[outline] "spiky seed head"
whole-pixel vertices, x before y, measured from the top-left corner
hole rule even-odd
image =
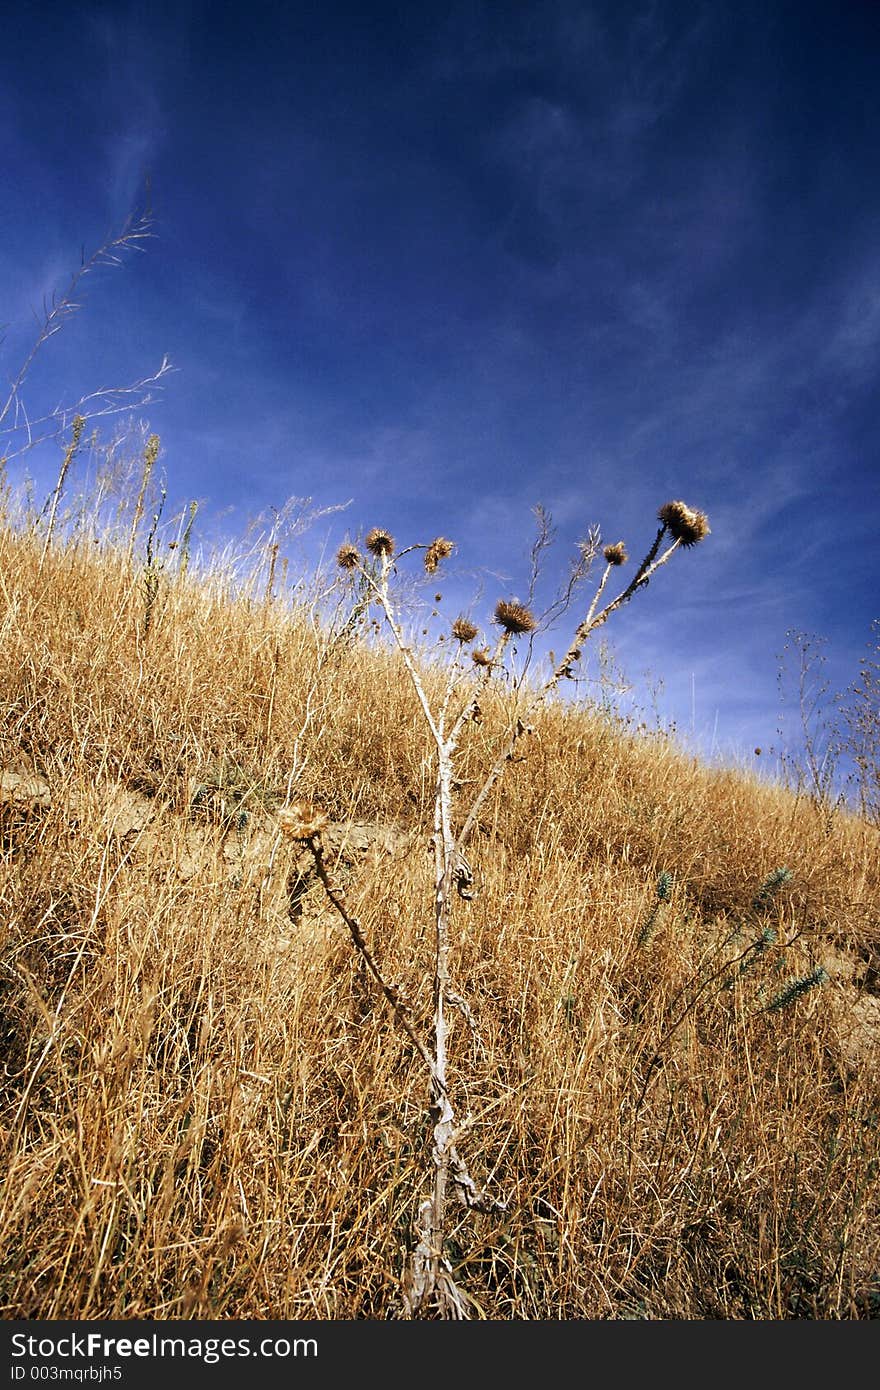
[[[500,600],[496,606],[494,614],[494,621],[512,635],[521,634],[533,631],[537,627],[537,622],[531,612],[526,607],[515,600],[511,601]]]
[[[477,627],[469,620],[463,617],[458,617],[452,625],[451,631],[454,638],[464,646],[474,640],[478,631]]]
[[[441,536],[434,539],[427,548],[424,560],[425,569],[428,574],[434,574],[441,560],[448,558],[454,547],[453,542]]]
[[[361,558],[358,550],[356,546],[350,543],[344,543],[337,552],[336,560],[339,567],[344,570],[351,570],[357,567]]]
[[[658,517],[673,537],[685,547],[689,547],[703,540],[710,532],[707,516],[702,512],[692,509],[680,500],[673,500],[663,505],[658,512]]]
[[[373,528],[366,537],[365,543],[369,551],[376,556],[382,557],[392,555],[394,550],[394,539],[387,531],[381,528]]]
[[[611,565],[620,566],[626,563],[628,558],[624,543],[622,541],[615,544],[606,546],[603,552],[606,562]]]
[[[298,842],[307,842],[319,836],[330,822],[326,812],[311,802],[303,800],[295,802],[284,808],[279,809],[278,814],[279,829],[284,837]]]
[[[492,663],[490,653],[484,648],[474,649],[471,653],[471,658],[475,665],[482,668],[486,668],[490,667]]]

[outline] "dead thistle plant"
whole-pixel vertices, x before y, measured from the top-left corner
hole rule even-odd
[[[467,727],[481,722],[480,697],[487,684],[506,670],[517,639],[529,639],[571,608],[600,550],[599,530],[593,527],[556,602],[541,616],[517,599],[500,599],[494,609],[495,642],[471,648],[480,631],[468,617],[459,617],[451,624],[451,652],[432,704],[426,664],[407,639],[391,582],[403,557],[422,550],[425,572],[431,577],[454,547],[445,537],[399,550],[391,533],[377,526],[365,538],[366,555],[351,541],[340,546],[336,561],[380,607],[417,698],[430,741],[434,763],[432,845],[434,912],[432,1014],[428,1039],[421,1034],[399,986],[386,979],[341,888],[333,882],[326,867],[321,836],[329,821],[321,806],[302,802],[285,807],[279,816],[281,834],[309,847],[322,887],[400,1025],[424,1063],[429,1076],[432,1133],[429,1191],[419,1206],[416,1242],[404,1278],[403,1295],[408,1315],[467,1319],[473,1303],[456,1283],[445,1250],[449,1235],[448,1206],[452,1194],[469,1209],[485,1212],[505,1210],[505,1202],[479,1189],[458,1149],[472,1117],[457,1118],[449,1075],[450,1014],[457,1008],[473,1026],[470,1007],[454,989],[452,966],[455,899],[469,901],[475,896],[474,876],[465,854],[487,798],[505,772],[539,708],[572,673],[590,636],[642,589],[677,550],[692,547],[710,533],[706,516],[676,499],[658,509],[659,530],[632,578],[612,599],[602,602],[612,572],[627,562],[623,542],[604,547],[605,566],[590,603],[565,652],[543,683],[527,685],[522,676],[511,680],[515,706],[487,774],[466,803],[463,782],[456,777],[457,757]],[[549,516],[538,508],[540,535],[533,552],[532,599],[537,561],[549,538]]]

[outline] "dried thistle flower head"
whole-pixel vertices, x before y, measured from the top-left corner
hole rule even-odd
[[[312,802],[306,801],[298,801],[278,810],[279,829],[284,837],[299,842],[306,842],[315,838],[329,825],[329,819],[326,813]]]
[[[679,499],[667,503],[659,509],[658,516],[673,537],[680,542],[682,546],[691,546],[703,540],[710,532],[707,516],[702,512],[692,509]]]
[[[458,617],[452,625],[451,631],[456,640],[462,644],[467,644],[474,640],[478,631],[477,627],[469,620],[463,617]]]
[[[472,660],[476,666],[484,668],[490,667],[492,663],[490,653],[484,648],[480,648],[472,650],[471,655]]]
[[[622,541],[615,544],[606,546],[603,552],[606,562],[611,565],[620,566],[626,563],[628,558],[624,543]]]
[[[510,634],[520,634],[533,631],[537,627],[537,622],[531,612],[526,607],[515,600],[511,601],[500,600],[496,606],[493,620]]]
[[[381,528],[373,528],[368,534],[365,542],[368,549],[372,554],[380,557],[392,555],[394,550],[394,539],[387,531]]]
[[[424,561],[425,569],[428,574],[433,574],[436,570],[440,561],[446,558],[451,554],[455,543],[443,537],[437,537],[431,542],[426,551]]]
[[[344,570],[351,570],[357,567],[360,561],[360,555],[356,546],[350,543],[344,543],[337,552],[336,560],[339,567]]]
[[[477,626],[468,619],[460,616],[452,625],[452,634],[461,644],[467,644],[474,640],[478,632]]]

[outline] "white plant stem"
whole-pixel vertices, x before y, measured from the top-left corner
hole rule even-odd
[[[323,866],[319,838],[309,841],[325,890],[347,925],[357,947],[426,1065],[431,1079],[430,1109],[433,1125],[431,1192],[419,1206],[418,1238],[404,1281],[404,1300],[411,1317],[431,1308],[448,1318],[468,1318],[470,1299],[457,1286],[445,1254],[448,1204],[451,1190],[468,1207],[483,1211],[504,1210],[504,1203],[492,1200],[477,1188],[456,1149],[456,1140],[469,1121],[457,1125],[448,1080],[449,1007],[458,1007],[473,1027],[468,1006],[452,991],[450,973],[452,892],[456,888],[462,893],[463,848],[478,823],[482,806],[514,755],[518,740],[531,729],[529,719],[580,658],[583,642],[639,590],[682,543],[677,539],[660,553],[668,528],[664,521],[634,577],[622,592],[600,609],[599,605],[613,565],[607,565],[587,614],[578,627],[569,648],[545,683],[522,708],[497,758],[480,787],[457,834],[452,826],[455,755],[464,725],[479,714],[479,693],[503,658],[512,633],[505,627],[485,668],[485,679],[473,688],[449,727],[450,710],[462,668],[460,650],[451,660],[436,717],[410,646],[406,641],[389,592],[389,580],[395,561],[390,544],[379,556],[378,568],[355,560],[359,573],[383,612],[410,679],[436,751],[436,769],[433,817],[434,911],[433,1049],[429,1049],[415,1033],[398,991],[385,980],[368,949],[357,920],[349,914],[341,895],[332,885]]]

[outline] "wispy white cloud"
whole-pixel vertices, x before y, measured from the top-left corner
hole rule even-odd
[[[110,117],[103,140],[104,176],[108,203],[112,216],[117,220],[145,201],[148,180],[162,152],[169,133],[163,91],[171,87],[182,58],[189,6],[178,7],[172,29],[151,25],[148,19],[126,6],[115,9],[90,9],[84,16],[88,43],[93,53],[92,80],[98,87],[100,103]]]
[[[854,270],[848,283],[842,287],[836,319],[826,337],[825,356],[831,365],[859,384],[870,374],[876,374],[880,361],[880,260],[872,259]]]

